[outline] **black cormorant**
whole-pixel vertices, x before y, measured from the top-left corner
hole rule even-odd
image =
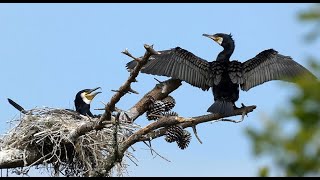
[[[76,94],[74,102],[75,104],[76,111],[80,113],[82,115],[93,117],[95,117],[90,111],[90,104],[93,99],[97,94],[102,93],[100,92],[93,92],[96,91],[98,89],[100,89],[100,87],[96,87],[98,88],[90,89],[85,89],[80,91]]]
[[[215,61],[209,62],[199,57],[190,52],[179,47],[173,48],[169,50],[159,51],[162,54],[152,55],[146,65],[141,70],[142,73],[167,76],[184,81],[203,90],[208,90],[211,86],[214,98],[214,103],[208,108],[207,112],[218,113],[225,115],[230,115],[236,107],[235,103],[239,97],[239,86],[243,91],[247,91],[252,88],[265,82],[273,80],[282,80],[291,81],[290,79],[300,76],[303,74],[308,74],[315,78],[313,74],[301,65],[294,61],[291,57],[282,55],[272,49],[265,50],[261,52],[254,57],[242,63],[236,60],[230,61],[230,59],[235,47],[231,34],[218,33],[213,35],[203,34],[203,36],[210,38],[216,42],[224,48],[218,55]],[[134,60],[126,64],[129,71],[134,68],[137,62]]]

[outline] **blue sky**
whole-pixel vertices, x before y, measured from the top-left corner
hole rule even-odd
[[[179,46],[209,61],[214,60],[222,48],[209,39],[202,36],[203,33],[213,34],[219,32],[232,33],[235,40],[236,48],[231,58],[242,62],[269,48],[273,48],[282,54],[290,56],[301,64],[308,67],[306,59],[310,55],[318,55],[319,44],[306,44],[302,37],[313,26],[297,21],[297,13],[308,8],[312,4],[265,4],[261,3],[253,4],[214,4],[154,4],[0,4],[0,56],[1,68],[0,75],[2,83],[0,90],[0,133],[4,134],[9,128],[8,121],[20,114],[7,103],[7,97],[11,98],[27,109],[45,106],[60,108],[73,108],[74,96],[80,89],[102,87],[103,93],[98,95],[92,103],[92,108],[100,108],[113,94],[112,89],[116,89],[129,77],[124,65],[132,59],[120,53],[126,48],[135,56],[141,56],[144,52],[143,44],[153,44],[157,51]],[[257,105],[257,109],[241,123],[236,124],[225,122],[200,124],[196,129],[204,144],[199,144],[194,136],[187,150],[181,150],[174,144],[167,143],[161,138],[153,141],[153,147],[163,156],[172,162],[168,162],[158,157],[154,158],[142,143],[135,145],[135,155],[139,161],[137,166],[129,162],[130,166],[128,170],[129,176],[256,176],[259,165],[268,165],[268,160],[254,158],[251,154],[251,144],[244,132],[246,127],[258,127],[268,118],[276,117],[278,109],[287,107],[290,96],[295,92],[295,85],[274,81],[262,85],[245,92],[241,92],[238,104]],[[204,91],[185,83],[172,94],[178,104],[174,109],[182,116],[188,117],[202,115],[213,102],[211,91]],[[140,93],[125,96],[117,105],[120,109],[128,109],[156,84],[154,76],[140,74],[132,88]],[[144,126],[148,123],[144,115],[136,122]],[[161,80],[168,79],[164,77],[156,77]]]

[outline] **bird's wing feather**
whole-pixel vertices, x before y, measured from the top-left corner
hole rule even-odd
[[[273,80],[281,80],[290,81],[294,78],[299,76],[305,74],[309,75],[315,78],[313,74],[301,65],[293,60],[291,57],[282,55],[276,51],[272,49],[268,49],[261,52],[253,58],[248,60],[243,63],[243,84],[241,84],[241,90],[247,91],[252,88],[265,82]]]
[[[232,83],[237,84],[243,84],[244,78],[243,80],[242,66],[243,66],[241,62],[234,60],[235,61],[231,61],[228,67],[228,73],[230,78],[232,82]]]
[[[210,66],[207,61],[198,57],[190,52],[179,47],[177,47],[169,50],[159,51],[162,54],[156,55],[152,55],[147,63],[141,70],[142,73],[166,76],[182,80],[192,85],[200,88],[204,90],[208,90],[210,88],[207,84],[207,80],[209,76],[208,74]],[[127,69],[134,69],[136,62],[132,61],[127,64]]]

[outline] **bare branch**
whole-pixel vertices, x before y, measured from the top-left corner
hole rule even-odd
[[[162,81],[161,81],[156,78],[154,78],[158,83],[162,83]]]
[[[135,79],[138,75],[141,69],[147,62],[151,55],[158,53],[154,50],[153,50],[152,46],[146,45],[143,46],[146,48],[146,51],[143,57],[142,58],[140,62],[139,60],[136,66],[130,74],[129,78],[126,81],[118,90],[118,92],[112,96],[111,100],[107,104],[105,108],[105,113],[101,116],[100,121],[100,122],[105,121],[107,121],[111,119],[111,114],[114,110],[115,106],[115,104],[119,102],[121,98],[122,97],[128,92],[131,90],[131,92],[135,92],[130,88],[131,83],[136,81]],[[126,50],[125,49],[124,54],[133,56]]]
[[[138,117],[148,110],[149,106],[152,102],[151,99],[158,100],[160,100],[166,97],[172,92],[178,88],[181,84],[181,80],[171,78],[171,79],[165,81],[161,83],[156,85],[152,90],[145,94],[143,98],[139,101],[132,107],[127,111],[127,113],[132,121],[134,122]]]
[[[42,157],[41,156],[41,155],[35,152],[30,151],[26,151],[19,149],[14,148],[10,148],[10,149],[0,151],[0,169],[5,168],[12,168],[28,166],[28,165],[32,164]],[[38,161],[38,165],[39,164],[43,161]]]
[[[140,60],[142,59],[139,59],[131,55],[131,52],[130,54],[127,48],[125,50],[120,53],[122,53],[130,57],[138,62],[142,61]]]
[[[128,91],[129,92],[136,94],[140,94],[138,92],[134,90],[130,87]]]
[[[157,55],[162,54],[160,52],[156,51],[153,49],[153,45],[149,46],[151,45],[144,44],[144,48],[152,55]]]
[[[120,143],[119,147],[118,156],[117,160],[114,161],[115,155],[107,157],[111,160],[106,162],[108,162],[104,169],[108,173],[113,166],[115,162],[119,161],[123,157],[125,152],[129,147],[137,142],[142,141],[146,141],[154,139],[164,135],[167,130],[167,127],[174,125],[179,125],[183,127],[183,128],[196,126],[197,124],[206,122],[216,120],[223,118],[220,114],[208,114],[210,115],[197,116],[199,117],[186,118],[175,116],[163,117],[156,121],[139,130],[130,136],[124,141]],[[243,107],[234,111],[235,112],[229,116],[239,115],[253,111],[257,106],[249,106],[247,107]],[[94,175],[101,176],[106,176],[102,173],[97,173]]]
[[[111,122],[113,121],[105,122],[101,123],[101,124],[96,121],[88,121],[88,122],[81,125],[77,127],[77,128],[70,132],[68,136],[67,137],[70,141],[71,142],[75,142],[77,138],[93,130],[100,130],[105,127],[104,126],[104,125],[113,123]],[[112,121],[114,118],[115,117],[111,117]]]
[[[171,162],[171,161],[161,155],[156,151],[152,148],[151,144],[152,143],[148,144],[144,141],[144,145],[145,143],[149,148],[151,151],[151,155],[153,151],[157,156],[158,156],[163,159],[169,162]]]
[[[164,127],[176,124],[181,126],[184,128],[191,127],[201,123],[212,121],[216,122],[223,121],[227,121],[237,123],[240,121],[233,121],[223,119],[221,118],[225,118],[222,115],[218,114],[207,114],[209,115],[204,115],[190,118],[186,118],[180,117],[172,124],[168,122]],[[155,131],[151,131],[147,134],[139,139],[139,141],[142,141],[154,139],[164,135],[166,132],[167,128],[162,128]],[[237,109],[233,112],[230,116],[242,115],[244,111],[245,112],[248,113],[253,111],[256,107],[255,105],[251,106],[248,106]],[[158,121],[160,120],[167,119],[167,117],[163,117],[165,118],[160,118]]]
[[[196,128],[196,126],[192,126],[193,131],[196,137],[200,144],[202,144],[202,142],[198,136]]]
[[[139,61],[137,65],[131,73],[130,76],[122,86],[117,90],[112,90],[117,92],[113,95],[110,101],[106,104],[104,109],[105,111],[100,118],[101,119],[97,122],[89,122],[82,125],[73,131],[68,137],[71,141],[72,142],[76,140],[79,136],[84,135],[84,134],[93,130],[99,130],[103,128],[106,123],[104,122],[107,121],[111,121],[113,117],[111,115],[112,111],[117,110],[115,106],[116,103],[128,92],[139,93],[131,89],[131,83],[136,81],[135,79],[138,75],[140,70],[147,61],[152,54],[156,53],[156,51],[152,49],[152,46],[144,45],[147,51],[145,53],[141,61]],[[127,48],[123,53],[125,54],[134,57],[128,52]],[[130,117],[126,117],[127,119],[131,119]],[[126,112],[124,115],[127,116]]]

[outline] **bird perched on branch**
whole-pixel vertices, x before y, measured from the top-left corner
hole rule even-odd
[[[74,102],[77,113],[78,112],[82,115],[93,117],[96,117],[91,113],[90,108],[90,104],[93,99],[97,94],[101,93],[100,91],[96,92],[93,91],[97,91],[95,90],[100,89],[100,87],[96,87],[98,88],[90,89],[85,89],[80,91],[76,94]]]
[[[157,75],[166,76],[182,80],[190,84],[203,90],[207,90],[211,87],[214,98],[214,103],[208,108],[207,112],[215,113],[219,113],[223,115],[230,115],[236,107],[235,103],[239,97],[239,86],[243,91],[247,91],[252,88],[271,80],[283,80],[292,82],[297,77],[301,77],[305,74],[315,79],[317,78],[309,71],[301,65],[294,61],[291,57],[282,55],[272,49],[265,50],[261,52],[254,57],[244,62],[240,62],[236,60],[230,61],[230,57],[234,51],[235,47],[234,41],[231,34],[218,33],[212,35],[204,34],[202,35],[213,40],[223,47],[223,51],[219,53],[215,61],[209,62],[180,47],[173,48],[168,50],[160,51],[160,54],[152,55],[147,63],[141,70],[142,73]],[[126,65],[129,71],[133,69],[137,63],[134,59]]]

